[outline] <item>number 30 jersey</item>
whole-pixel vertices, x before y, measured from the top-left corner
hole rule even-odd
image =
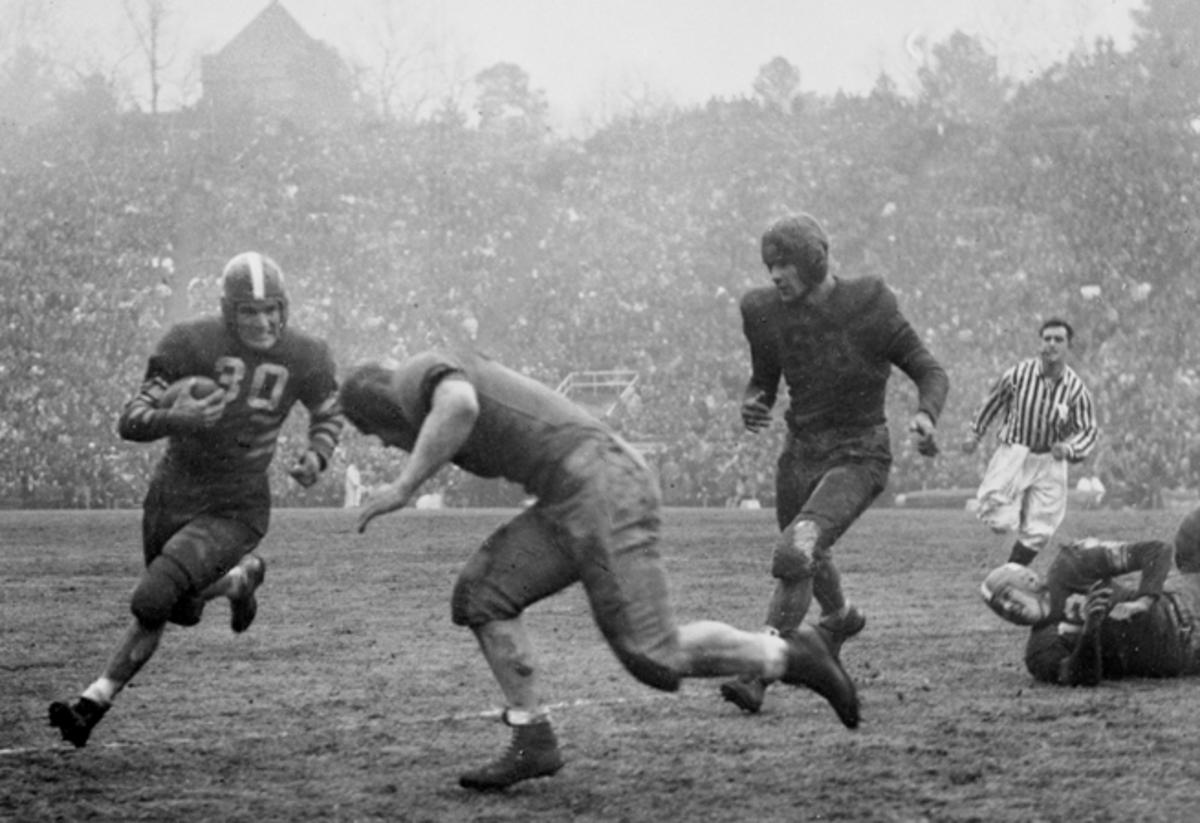
[[[265,475],[274,454],[282,426],[293,405],[299,400],[309,410],[309,446],[328,464],[343,425],[336,401],[337,384],[334,361],[326,342],[286,327],[278,343],[266,352],[247,348],[218,316],[179,324],[169,330],[151,355],[139,393],[125,405],[118,424],[119,435],[126,440],[144,442],[169,437],[161,469],[197,480]],[[169,385],[179,379],[200,375],[212,378],[225,389],[225,410],[215,426],[186,434],[170,430],[158,402]]]

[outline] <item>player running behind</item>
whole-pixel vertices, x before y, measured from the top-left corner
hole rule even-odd
[[[961,447],[966,454],[973,454],[993,420],[1001,419],[997,445],[977,492],[977,517],[996,534],[1007,535],[1015,530],[1016,536],[1008,561],[1028,566],[1064,521],[1068,499],[1068,464],[1081,461],[1091,453],[1099,437],[1091,395],[1076,372],[1065,363],[1075,334],[1070,324],[1058,317],[1044,321],[1039,330],[1040,356],[1026,359],[1005,371],[991,389],[970,424],[970,434]]]
[[[1025,649],[1026,668],[1038,680],[1062,685],[1093,686],[1105,679],[1128,677],[1171,677],[1200,672],[1200,633],[1196,629],[1200,616],[1200,508],[1186,516],[1172,543],[1156,540],[1124,542],[1089,539],[1062,545],[1043,579],[1029,567],[1011,561],[992,571],[981,586],[981,597],[994,612],[1013,624],[1032,627]],[[1132,572],[1139,572],[1136,585],[1113,579]],[[1180,574],[1168,578],[1173,558]]]
[[[512,729],[511,746],[495,760],[459,776],[460,786],[480,790],[501,789],[525,779],[553,775],[564,763],[540,691],[540,677],[522,614],[531,605],[579,581],[585,589],[597,625],[621,664],[641,682],[664,691],[676,691],[682,677],[708,677],[744,673],[811,689],[827,699],[847,728],[860,722],[856,688],[832,652],[832,637],[823,629],[799,626],[782,636],[743,631],[710,619],[678,625],[669,604],[667,581],[658,552],[660,493],[655,476],[640,455],[606,426],[554,390],[480,355],[425,352],[398,364],[369,363],[349,373],[340,395],[346,419],[361,431],[410,454],[394,482],[374,492],[358,515],[359,533],[377,517],[403,508],[429,478],[449,462],[480,477],[500,477],[522,485],[537,501],[487,538],[460,572],[451,600],[453,623],[471,628],[507,702],[502,718]]]
[[[156,651],[168,622],[183,626],[197,625],[206,602],[222,595],[231,601],[231,628],[236,634],[248,629],[257,611],[256,589],[263,579],[265,564],[253,551],[267,531],[271,504],[267,469],[274,455],[280,429],[297,400],[307,408],[310,420],[307,448],[288,471],[301,486],[311,486],[328,464],[344,424],[336,405],[335,367],[327,344],[290,327],[282,272],[273,260],[253,251],[232,258],[223,270],[221,315],[177,324],[168,331],[151,354],[139,392],[124,408],[117,425],[121,438],[142,443],[167,437],[166,451],[154,470],[143,506],[143,548],[145,569],[131,596],[132,623],[102,673],[75,701],[50,703],[49,719],[65,740],[81,748],[117,695]],[[207,376],[224,388],[199,400],[184,390],[169,408],[158,403],[171,384],[192,376]]]
[[[921,455],[936,456],[935,428],[950,386],[947,375],[900,312],[894,293],[879,278],[840,279],[829,272],[829,244],[824,230],[813,216],[803,213],[776,221],[762,236],[761,255],[773,285],[750,290],[741,300],[743,330],[750,349],[751,373],[740,412],[746,429],[755,434],[768,426],[782,376],[788,387],[787,432],[776,470],[776,515],[779,531],[770,574],[777,580],[765,615],[768,632],[790,633],[801,625],[815,597],[821,609],[820,624],[835,637],[835,649],[864,628],[865,616],[846,601],[831,547],[886,488],[892,460],[885,410],[886,386],[894,365],[905,372],[918,389],[917,410],[908,425]],[[721,684],[721,695],[748,713],[760,711],[767,685],[759,678],[741,678]]]

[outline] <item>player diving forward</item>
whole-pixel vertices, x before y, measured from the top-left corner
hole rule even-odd
[[[539,675],[521,615],[529,606],[579,581],[586,591],[596,623],[620,662],[639,681],[666,692],[678,689],[681,678],[744,674],[811,688],[827,699],[848,728],[858,725],[859,709],[855,687],[831,650],[832,638],[824,629],[803,625],[782,636],[743,631],[713,620],[677,624],[668,601],[667,582],[658,551],[660,493],[653,474],[639,454],[602,423],[550,388],[484,357],[425,352],[392,367],[369,363],[349,373],[340,395],[346,418],[358,429],[410,454],[396,480],[373,494],[357,519],[360,533],[375,518],[405,507],[424,482],[449,462],[481,477],[501,477],[522,485],[537,501],[486,539],[462,569],[450,601],[454,623],[471,628],[507,702],[503,720],[514,729],[511,746],[498,759],[461,775],[460,785],[475,789],[500,789],[525,779],[553,775],[564,765],[547,711],[539,696]]]
[[[1089,539],[1062,545],[1043,580],[1032,568],[1011,561],[990,572],[980,589],[987,606],[1007,621],[1032,628],[1025,649],[1025,666],[1037,680],[1063,685],[1093,686],[1105,678],[1140,677],[1171,677],[1200,672],[1200,632],[1195,630],[1200,619],[1200,508],[1183,520],[1173,544],[1159,540],[1124,542]],[[1138,571],[1137,586],[1126,585],[1112,578]],[[1168,578],[1173,558],[1180,574]]]
[[[231,601],[231,629],[239,634],[249,627],[257,612],[256,589],[264,578],[264,561],[252,552],[267,532],[270,508],[268,473],[283,422],[297,400],[307,408],[310,420],[307,448],[288,471],[301,486],[310,487],[327,465],[345,424],[337,409],[335,367],[327,344],[288,326],[288,303],[281,270],[269,257],[251,251],[232,258],[223,270],[221,315],[178,324],[167,331],[150,358],[139,392],[124,408],[118,423],[119,434],[126,440],[145,442],[167,437],[167,447],[152,476],[143,507],[143,549],[145,568],[130,600],[133,621],[101,675],[75,701],[50,703],[49,720],[67,742],[81,748],[120,691],[155,653],[168,622],[187,627],[198,623],[206,601],[223,596]],[[169,408],[158,404],[171,383],[200,374],[215,380],[225,389],[198,400],[185,390]]]

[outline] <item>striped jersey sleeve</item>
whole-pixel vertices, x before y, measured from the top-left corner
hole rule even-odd
[[[1005,372],[992,388],[971,423],[971,429],[976,437],[982,437],[994,421],[1000,419],[999,442],[1023,445],[1035,451],[1045,451],[1058,442],[1066,444],[1070,460],[1082,460],[1092,452],[1099,436],[1092,396],[1075,371],[1068,367],[1057,381],[1045,380],[1040,359],[1032,358],[1023,361]]]

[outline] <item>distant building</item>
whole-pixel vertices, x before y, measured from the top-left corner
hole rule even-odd
[[[218,115],[246,113],[303,121],[343,119],[353,114],[354,97],[349,68],[332,47],[311,37],[278,0],[274,0],[225,46],[216,53],[202,57],[202,101]]]

